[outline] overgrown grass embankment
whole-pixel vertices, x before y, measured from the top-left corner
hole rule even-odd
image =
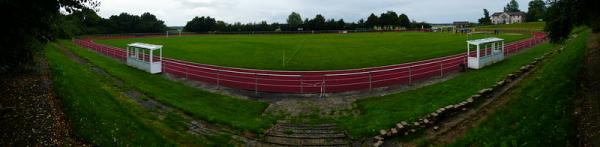
[[[131,89],[122,87],[115,83],[114,79],[99,73],[95,70],[90,71],[91,65],[80,63],[76,63],[57,49],[55,43],[52,43],[46,47],[47,55],[52,67],[54,73],[61,73],[54,77],[56,92],[64,105],[68,106],[66,110],[69,117],[73,122],[74,126],[74,130],[79,138],[91,145],[106,146],[104,145],[141,146],[173,146],[174,144],[188,146],[209,146],[229,144],[230,134],[225,133],[203,134],[195,134],[189,133],[189,119],[183,119],[185,114],[175,111],[160,112],[157,108],[150,108],[147,106],[142,106],[138,103],[124,94]]]
[[[268,104],[261,102],[249,100],[245,100],[208,92],[166,79],[159,74],[155,75],[136,69],[110,58],[80,47],[67,40],[63,40],[59,42],[70,49],[75,53],[101,68],[105,69],[108,73],[124,82],[126,86],[140,91],[155,100],[183,111],[197,118],[213,123],[217,123],[227,125],[243,131],[262,132],[274,123],[274,118],[262,115]]]
[[[347,117],[336,120],[341,127],[348,130],[355,137],[362,137],[377,134],[378,129],[392,128],[397,123],[401,121],[411,122],[420,117],[435,111],[436,109],[465,100],[470,96],[476,93],[483,88],[490,87],[510,73],[518,69],[556,46],[548,44],[544,44],[530,49],[525,50],[520,53],[510,57],[503,61],[480,70],[471,70],[447,81],[410,91],[378,97],[374,97],[360,100],[356,102],[357,109],[361,112],[358,116]]]
[[[110,90],[110,86],[103,83],[100,76],[92,72],[89,68],[80,65],[65,55],[61,53],[55,45],[47,45],[44,51],[52,71],[53,85],[54,91],[59,98],[69,119],[73,126],[74,133],[88,143],[101,146],[128,146],[132,145],[147,146],[172,146],[171,142],[147,127],[130,112],[132,105],[128,105],[120,102],[114,98],[115,91]]]
[[[567,42],[564,51],[560,54],[556,55],[544,64],[541,68],[525,79],[510,93],[509,101],[505,106],[500,108],[480,124],[472,129],[462,138],[449,145],[452,146],[569,146],[574,144],[575,130],[572,120],[573,103],[576,90],[579,86],[577,80],[583,64],[586,39],[589,32],[585,31],[581,33],[578,33],[578,37]]]

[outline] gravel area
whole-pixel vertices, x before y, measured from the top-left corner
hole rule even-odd
[[[66,117],[61,108],[59,101],[52,92],[51,82],[47,64],[44,58],[37,57],[37,64],[28,66],[18,73],[6,73],[1,75],[0,82],[0,127],[0,146],[86,146],[72,137],[70,126]]]
[[[577,136],[578,140],[578,146],[592,147],[596,147],[600,146],[600,73],[600,58],[600,33],[592,34],[588,37],[586,58],[582,75],[582,89],[576,101],[576,106],[574,114],[578,132]]]

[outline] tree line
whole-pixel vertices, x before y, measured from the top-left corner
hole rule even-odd
[[[138,16],[125,13],[112,16],[107,19],[99,17],[93,10],[99,3],[94,0],[46,0],[33,3],[28,1],[0,1],[0,10],[4,16],[6,28],[0,38],[0,74],[9,71],[15,71],[33,61],[33,55],[42,49],[44,44],[57,38],[68,38],[73,35],[88,34],[132,33],[149,32],[162,32],[167,29],[163,21],[157,19],[154,15],[147,13]],[[239,23],[228,24],[222,21],[217,21],[213,18],[207,17],[194,19],[208,24],[197,28],[208,28],[201,31],[223,30],[227,31],[274,30],[296,30],[301,27],[307,30],[336,29],[371,29],[390,25],[402,27],[415,28],[422,26],[428,27],[426,23],[421,23],[413,21],[408,22],[408,16],[387,12],[379,16],[372,14],[365,20],[348,23],[341,19],[337,20],[327,19],[321,15],[311,19],[304,19],[297,13],[292,13],[288,19],[287,24],[281,24],[275,23],[269,24],[265,22],[245,24]],[[595,32],[600,32],[600,11],[596,10],[600,7],[600,0],[550,0],[546,2],[539,0],[535,0],[529,3],[529,9],[527,13],[531,21],[542,19],[546,22],[545,30],[549,35],[552,42],[560,42],[567,38],[575,26],[588,26]],[[518,10],[518,4],[512,2],[507,5],[506,10],[511,11]],[[65,10],[67,15],[60,12]]]
[[[195,17],[191,20],[187,22],[184,28],[184,31],[202,33],[215,31],[224,32],[251,31],[308,31],[331,30],[369,30],[373,29],[386,30],[390,30],[404,28],[431,28],[430,24],[423,22],[410,21],[407,15],[403,14],[398,15],[396,12],[388,11],[389,12],[383,13],[379,16],[372,14],[366,20],[362,19],[356,22],[347,22],[342,19],[326,19],[323,15],[319,14],[310,19],[308,18],[303,18],[299,13],[293,12],[289,15],[285,24],[275,23],[269,23],[265,21],[262,21],[258,23],[247,23],[245,24],[238,22],[230,24],[216,19],[209,16]]]
[[[0,70],[0,74],[12,71],[17,72],[32,63],[32,60],[36,52],[42,49],[44,44],[50,41],[61,38],[70,38],[77,35],[94,34],[138,33],[152,33],[163,32],[168,29],[162,20],[157,19],[155,15],[148,13],[144,13],[140,16],[123,13],[106,18],[99,17],[94,9],[100,4],[95,0],[44,0],[35,2],[25,1],[0,1],[0,10],[4,16],[6,28],[4,32],[0,37]]]
[[[148,33],[162,33],[168,29],[162,20],[157,19],[155,15],[148,13],[137,15],[123,13],[106,18],[98,16],[95,9],[100,3],[95,0],[46,0],[33,3],[26,1],[0,1],[0,11],[5,14],[6,30],[0,38],[0,58],[0,74],[23,66],[23,64],[31,63],[33,55],[42,48],[46,42],[59,38],[70,38],[74,36],[88,34]],[[357,22],[347,22],[342,19],[327,19],[320,14],[311,19],[303,18],[297,13],[292,13],[285,24],[261,22],[243,24],[238,22],[231,24],[223,22],[207,16],[194,18],[186,24],[185,30],[195,32],[222,31],[261,31],[334,30],[358,30],[411,28],[432,27],[428,23],[422,22],[410,21],[407,15],[389,11],[378,16],[371,14],[366,21],[362,19]]]
[[[133,15],[126,13],[111,16],[107,19],[99,16],[93,9],[85,8],[67,15],[63,15],[59,17],[61,24],[65,25],[60,33],[60,37],[66,37],[75,35],[90,34],[109,34],[132,33],[152,33],[163,32],[167,30],[167,27],[162,20],[157,19],[155,15],[147,12],[140,15]]]
[[[526,21],[529,22],[534,22],[542,20],[546,17],[546,12],[548,8],[547,3],[542,0],[533,0],[529,2],[528,6],[528,10],[526,13]],[[519,8],[519,4],[516,0],[511,0],[503,9],[504,12],[522,12]],[[478,20],[480,24],[484,25],[488,25],[492,24],[491,18],[488,10],[487,9],[483,9],[484,13],[484,16]]]
[[[96,7],[98,2],[91,0],[43,0],[34,2],[22,0],[2,0],[0,3],[0,11],[3,15],[3,24],[5,28],[0,36],[0,74],[8,72],[13,72],[17,73],[25,67],[32,64],[34,55],[43,48],[44,44],[56,38],[61,30],[66,29],[61,20],[61,10],[68,12],[66,13],[76,12],[82,9]]]

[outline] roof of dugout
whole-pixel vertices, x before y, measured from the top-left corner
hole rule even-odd
[[[504,41],[504,39],[493,37],[489,38],[486,38],[474,40],[471,40],[467,41],[468,44],[477,45],[483,44],[496,42],[503,41]]]
[[[163,48],[162,47],[162,45],[157,45],[142,43],[132,43],[127,45],[131,47],[142,48],[151,50],[155,50]]]

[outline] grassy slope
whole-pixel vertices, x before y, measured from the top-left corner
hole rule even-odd
[[[527,23],[523,23],[511,24],[493,25],[480,26],[476,28],[487,29],[503,29],[520,30],[524,30],[539,31],[543,30],[545,25],[545,22],[531,22]]]
[[[512,92],[509,103],[492,114],[483,122],[468,132],[464,138],[458,140],[449,146],[568,146],[574,142],[569,142],[575,135],[575,129],[571,120],[571,116],[573,107],[573,99],[576,89],[578,88],[577,77],[582,68],[587,32],[579,34],[579,37],[569,42],[566,47],[563,53],[557,55],[545,64],[537,71],[525,80]]]
[[[65,111],[69,117],[73,126],[76,135],[83,138],[87,142],[97,145],[104,146],[115,146],[140,145],[144,146],[153,145],[167,146],[171,143],[163,137],[147,127],[130,112],[133,105],[121,103],[114,98],[114,91],[110,91],[110,86],[102,83],[101,77],[95,74],[88,68],[84,67],[73,61],[63,54],[53,45],[47,45],[45,51],[46,57],[51,67],[53,79],[53,87],[57,95],[62,102]]]
[[[215,123],[219,123],[229,125],[241,130],[246,130],[259,132],[267,128],[273,123],[274,119],[261,116],[262,112],[268,105],[265,103],[248,100],[243,100],[222,95],[207,92],[165,79],[159,75],[151,75],[147,73],[130,67],[124,64],[86,49],[81,48],[68,41],[63,40],[61,43],[69,48],[74,52],[80,56],[88,59],[94,64],[104,69],[110,74],[124,81],[127,86],[138,90],[158,101],[179,109],[194,116],[207,121]]]
[[[281,70],[324,70],[360,68],[396,64],[462,53],[466,51],[465,46],[467,35],[443,33],[432,33],[405,32],[401,33],[363,33],[341,34],[287,35],[214,35],[190,36],[166,38],[162,37],[107,40],[97,40],[97,42],[124,48],[127,43],[141,42],[165,45],[164,56],[177,59],[181,59],[201,63],[234,67]],[[531,35],[501,35],[497,37],[505,38],[508,42],[527,38]],[[468,37],[472,39],[485,37],[490,35],[477,34]]]
[[[491,86],[511,72],[516,70],[555,46],[546,44],[534,48],[526,50],[519,54],[512,56],[504,61],[485,68],[481,70],[472,70],[450,80],[418,89],[390,95],[359,100],[356,104],[361,114],[355,117],[343,118],[337,120],[341,127],[348,129],[353,136],[359,137],[377,134],[378,129],[393,127],[398,121],[411,121],[426,114],[430,113],[441,107],[461,101],[476,93],[480,89]]]

